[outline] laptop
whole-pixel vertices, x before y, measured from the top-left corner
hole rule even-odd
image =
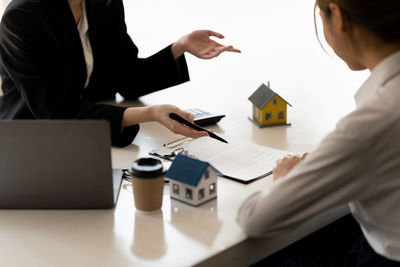
[[[100,209],[113,208],[117,201],[122,179],[122,169],[112,169],[111,160],[110,127],[107,121],[80,120],[7,120],[0,122],[0,209]]]

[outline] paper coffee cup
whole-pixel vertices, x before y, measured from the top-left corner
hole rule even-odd
[[[131,178],[133,189],[134,201],[136,209],[142,211],[152,211],[160,209],[162,205],[163,194],[164,178],[164,173],[163,166],[162,162],[158,159],[152,158],[140,158],[133,163],[129,170],[132,180]]]

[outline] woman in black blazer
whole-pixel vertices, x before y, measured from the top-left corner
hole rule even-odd
[[[189,77],[184,52],[188,52],[200,58],[212,58],[225,51],[240,52],[231,46],[222,46],[208,37],[213,36],[223,38],[220,34],[205,30],[192,32],[149,58],[138,58],[138,50],[127,33],[124,17],[124,10],[122,0],[40,0],[13,0],[4,13],[0,28],[0,74],[3,82],[2,86],[3,94],[0,98],[0,119],[104,119],[110,122],[112,134],[112,145],[123,146],[130,144],[139,130],[139,123],[147,121],[158,121],[174,132],[193,137],[199,137],[207,134],[192,130],[170,119],[167,115],[171,112],[177,113],[188,119],[193,119],[190,115],[171,105],[163,105],[134,108],[119,107],[111,105],[97,104],[98,101],[114,98],[117,91],[126,99],[134,99],[149,93],[188,81]],[[86,22],[86,35],[81,29],[83,22]],[[89,47],[82,45],[85,41],[82,36],[86,36]]]

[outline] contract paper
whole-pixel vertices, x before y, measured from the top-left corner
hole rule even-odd
[[[162,156],[173,156],[178,153],[183,153],[187,155],[209,163],[224,175],[223,177],[234,179],[240,182],[247,183],[266,176],[272,173],[272,170],[276,164],[276,161],[291,153],[289,152],[249,143],[224,143],[209,137],[204,137],[196,139],[186,138],[172,142],[150,152],[151,155]]]

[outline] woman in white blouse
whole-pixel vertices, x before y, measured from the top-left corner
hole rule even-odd
[[[262,261],[259,265],[281,266],[400,266],[400,84],[400,0],[317,0],[316,5],[319,9],[323,24],[325,38],[338,56],[346,62],[350,69],[357,70],[370,69],[371,75],[355,95],[357,109],[339,121],[335,130],[322,141],[316,150],[308,155],[299,156],[288,156],[278,162],[274,170],[275,184],[271,190],[258,192],[248,198],[241,207],[238,216],[238,222],[249,237],[266,237],[294,230],[304,221],[325,210],[345,203],[349,204],[351,215],[345,217],[322,230]]]

